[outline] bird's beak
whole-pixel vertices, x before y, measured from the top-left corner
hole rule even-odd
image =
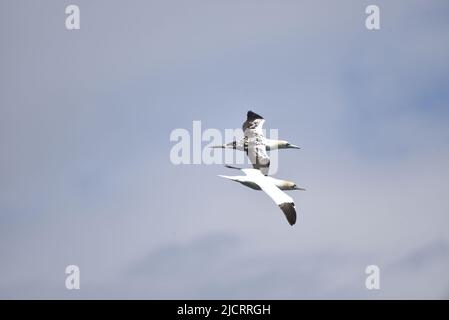
[[[298,149],[302,149],[300,147],[292,144],[288,144],[288,148]]]
[[[214,145],[216,146],[212,146],[209,148],[225,148],[225,145]]]
[[[299,187],[295,187],[294,190],[306,191],[306,189],[304,188]]]

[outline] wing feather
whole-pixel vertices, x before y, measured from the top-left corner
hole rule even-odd
[[[297,217],[294,201],[290,196],[281,190],[270,180],[262,174],[259,170],[253,169],[242,169],[243,172],[248,176],[278,205],[283,212],[287,219],[290,225],[295,225]]]
[[[266,150],[265,139],[262,129],[263,125],[265,121],[261,116],[251,111],[248,111],[247,116],[247,120],[243,124],[242,128],[244,132],[244,149],[252,164],[255,169],[260,169],[264,175],[268,175],[270,163],[270,159]]]

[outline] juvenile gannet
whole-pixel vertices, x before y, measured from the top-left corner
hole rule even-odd
[[[264,135],[262,129],[265,119],[261,116],[251,111],[247,111],[247,120],[242,124],[242,129],[244,133],[244,138],[239,141],[234,141],[223,145],[213,146],[213,148],[228,148],[245,151],[255,169],[260,169],[264,175],[268,175],[270,160],[266,151],[278,149],[286,149],[290,148],[295,149],[299,149],[301,148],[284,140],[267,139]]]
[[[280,140],[264,138],[264,142],[266,147],[267,152],[268,151],[280,149],[301,149],[300,147],[292,144],[285,140]],[[238,150],[242,151],[246,151],[245,148],[244,139],[242,139],[237,141],[235,140],[231,142],[221,145],[216,145],[210,147],[212,148],[235,149]]]
[[[300,147],[293,144],[285,140],[269,139],[263,136],[263,141],[266,147],[267,151],[279,149],[300,149]],[[212,148],[223,148],[236,149],[241,151],[245,151],[245,137],[239,141],[235,140],[229,143],[221,145],[212,146]],[[243,125],[243,131],[245,131],[245,124],[250,123],[247,121],[251,121],[251,119],[265,119],[259,115],[249,110],[247,114],[247,119]],[[263,126],[263,122],[259,124]]]
[[[258,169],[243,169],[227,166],[227,167],[240,170],[245,173],[245,175],[239,176],[232,176],[218,175],[221,177],[238,182],[246,186],[256,190],[262,190],[278,205],[285,215],[290,225],[294,225],[296,221],[296,211],[294,202],[292,198],[281,190],[305,190],[305,189],[297,187],[295,183],[285,180],[276,179],[272,177],[266,176]]]

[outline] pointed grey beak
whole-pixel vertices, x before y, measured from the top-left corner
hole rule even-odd
[[[292,144],[288,144],[289,145],[286,147],[296,149],[302,149],[300,147]]]
[[[306,189],[304,188],[299,187],[295,187],[294,190],[306,191]]]
[[[225,148],[225,145],[216,145],[214,146],[210,146],[210,148]]]

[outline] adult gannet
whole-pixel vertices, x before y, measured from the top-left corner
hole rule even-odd
[[[305,190],[305,189],[297,187],[296,184],[290,181],[277,179],[264,175],[259,169],[243,169],[227,166],[227,167],[240,170],[245,173],[245,175],[239,176],[232,176],[218,175],[221,177],[238,182],[246,186],[256,190],[262,190],[278,205],[285,215],[290,225],[294,225],[296,221],[296,211],[294,202],[291,197],[281,190]]]
[[[284,140],[267,139],[264,135],[262,129],[265,119],[261,116],[251,111],[247,111],[247,120],[243,123],[242,128],[245,137],[239,141],[235,141],[222,145],[214,146],[211,148],[228,148],[240,150],[246,152],[252,164],[255,169],[260,169],[264,175],[268,175],[270,160],[266,151],[278,149],[286,149],[290,148],[297,149],[301,148]]]

